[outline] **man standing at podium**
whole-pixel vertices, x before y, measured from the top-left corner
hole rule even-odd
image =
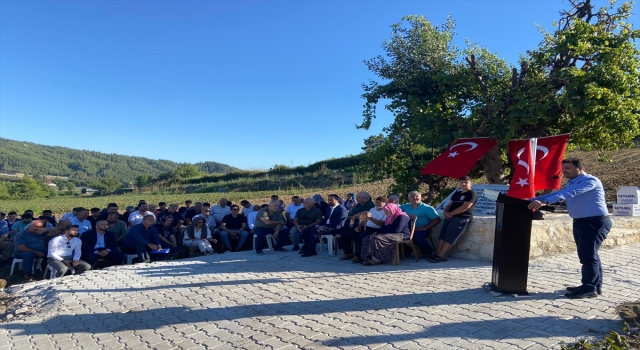
[[[573,233],[579,259],[582,266],[582,285],[575,287],[567,287],[568,292],[566,296],[573,299],[597,297],[601,293],[602,279],[602,265],[597,252],[611,229],[612,223],[608,215],[603,186],[599,179],[585,172],[583,162],[579,159],[574,158],[562,160],[562,173],[569,180],[564,188],[557,192],[540,196],[533,198],[528,209],[536,210],[546,204],[558,202],[564,200],[570,216],[573,220]]]

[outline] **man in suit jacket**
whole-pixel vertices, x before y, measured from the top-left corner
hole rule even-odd
[[[300,252],[302,257],[308,257],[317,255],[316,246],[319,241],[321,235],[335,235],[340,232],[348,216],[348,212],[343,206],[339,205],[339,196],[335,194],[332,194],[328,196],[327,202],[329,205],[323,219],[320,224],[314,227],[305,228],[303,231],[304,239],[304,245]]]
[[[117,241],[114,233],[108,230],[109,226],[106,220],[97,221],[95,228],[85,232],[80,238],[82,242],[82,259],[88,263],[93,267],[99,259],[105,259],[109,262],[108,266],[117,265],[121,265],[124,258],[124,256],[117,248]]]

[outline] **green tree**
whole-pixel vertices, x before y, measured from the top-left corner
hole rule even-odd
[[[138,188],[142,188],[149,184],[152,180],[153,178],[151,175],[147,174],[141,174],[143,175],[139,175],[136,179],[136,187]]]
[[[381,100],[391,100],[385,107],[394,114],[394,122],[385,128],[383,137],[373,136],[366,141],[364,146],[370,168],[385,167],[396,183],[392,190],[404,192],[426,182],[433,197],[446,179],[433,176],[420,177],[419,172],[430,159],[459,137],[496,137],[502,144],[488,153],[474,170],[472,176],[485,176],[492,183],[505,183],[506,158],[502,150],[509,139],[546,136],[566,132],[571,132],[571,143],[587,150],[613,150],[622,145],[630,145],[634,137],[640,134],[638,113],[640,109],[640,53],[632,41],[640,37],[640,31],[632,29],[626,21],[631,14],[631,5],[626,3],[615,9],[611,7],[595,11],[589,0],[581,2],[571,1],[571,9],[562,12],[554,33],[543,32],[544,39],[538,47],[521,56],[519,67],[512,66],[484,47],[469,43],[461,50],[453,44],[455,24],[450,17],[444,25],[436,26],[419,16],[409,16],[392,26],[391,38],[382,44],[387,57],[379,56],[366,62],[368,68],[386,82],[382,84],[372,81],[363,86],[365,102],[363,123],[357,127],[368,129],[376,115],[376,107]]]
[[[198,176],[199,175],[201,175],[201,173],[197,166],[196,166],[189,164],[181,164],[174,172],[174,176],[181,179],[185,179]]]
[[[49,192],[44,189],[42,184],[28,176],[22,176],[13,186],[13,197],[21,199],[29,199],[40,198],[48,196]]]
[[[0,199],[7,200],[5,199],[10,199],[10,190],[11,186],[7,183],[0,183]]]
[[[112,177],[107,177],[98,182],[94,183],[93,187],[100,191],[100,195],[104,195],[108,193],[110,193],[121,187],[121,183],[116,179]]]

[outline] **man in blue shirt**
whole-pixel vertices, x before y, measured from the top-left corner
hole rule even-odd
[[[441,222],[441,219],[436,211],[433,207],[422,202],[420,191],[413,191],[408,194],[409,202],[400,206],[401,210],[414,220],[416,220],[416,225],[413,240],[419,247],[421,252],[425,257],[429,257],[436,253],[432,245],[431,236],[431,230]]]
[[[528,207],[534,211],[546,204],[565,201],[570,216],[573,220],[573,233],[577,248],[578,255],[582,268],[582,285],[577,287],[568,287],[566,297],[575,299],[596,297],[601,294],[602,278],[602,267],[598,252],[599,248],[611,229],[612,223],[608,215],[603,186],[599,179],[586,173],[582,161],[574,158],[562,160],[562,167],[563,175],[569,180],[564,188],[554,193],[533,198]]]
[[[22,263],[22,267],[24,278],[27,282],[32,281],[34,278],[32,271],[34,259],[39,258],[43,258],[47,255],[47,251],[44,245],[44,235],[37,232],[45,226],[41,220],[34,220],[29,227],[17,233],[14,238],[14,257],[18,259],[23,259]]]

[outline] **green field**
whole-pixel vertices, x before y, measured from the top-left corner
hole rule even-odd
[[[335,193],[345,198],[347,193],[362,190],[368,191],[374,197],[387,193],[387,188],[392,180],[387,180],[356,184],[341,186],[330,186],[322,188],[308,188],[297,190],[278,190],[222,193],[221,192],[169,194],[152,194],[146,193],[117,195],[100,197],[96,196],[62,196],[49,199],[17,200],[6,200],[0,201],[0,211],[4,212],[15,211],[19,214],[28,209],[34,210],[37,215],[46,209],[50,209],[58,216],[76,207],[92,208],[93,207],[106,208],[107,204],[113,202],[118,204],[121,210],[130,205],[136,205],[142,198],[148,203],[158,204],[158,202],[175,203],[181,205],[188,199],[193,201],[208,202],[213,204],[218,202],[220,198],[224,197],[238,204],[242,199],[246,199],[255,204],[263,204],[268,202],[271,195],[276,194],[288,204],[291,196],[296,195],[304,197],[311,196],[316,193],[320,194],[326,199],[330,193]]]
[[[26,210],[31,209],[37,214],[46,209],[52,210],[55,214],[59,214],[71,211],[72,208],[77,207],[94,208],[92,207],[106,208],[107,204],[113,202],[118,204],[121,209],[130,205],[136,205],[142,198],[149,203],[156,203],[161,202],[183,204],[185,200],[189,199],[193,201],[216,203],[220,198],[225,197],[235,203],[239,203],[243,199],[253,199],[270,197],[274,192],[243,192],[221,193],[203,193],[181,194],[158,195],[144,194],[130,194],[100,197],[96,196],[60,197],[49,199],[19,200],[6,200],[0,202],[0,211],[4,212],[15,211],[20,214]],[[284,196],[293,195],[294,193],[290,191],[277,191],[279,195]]]

